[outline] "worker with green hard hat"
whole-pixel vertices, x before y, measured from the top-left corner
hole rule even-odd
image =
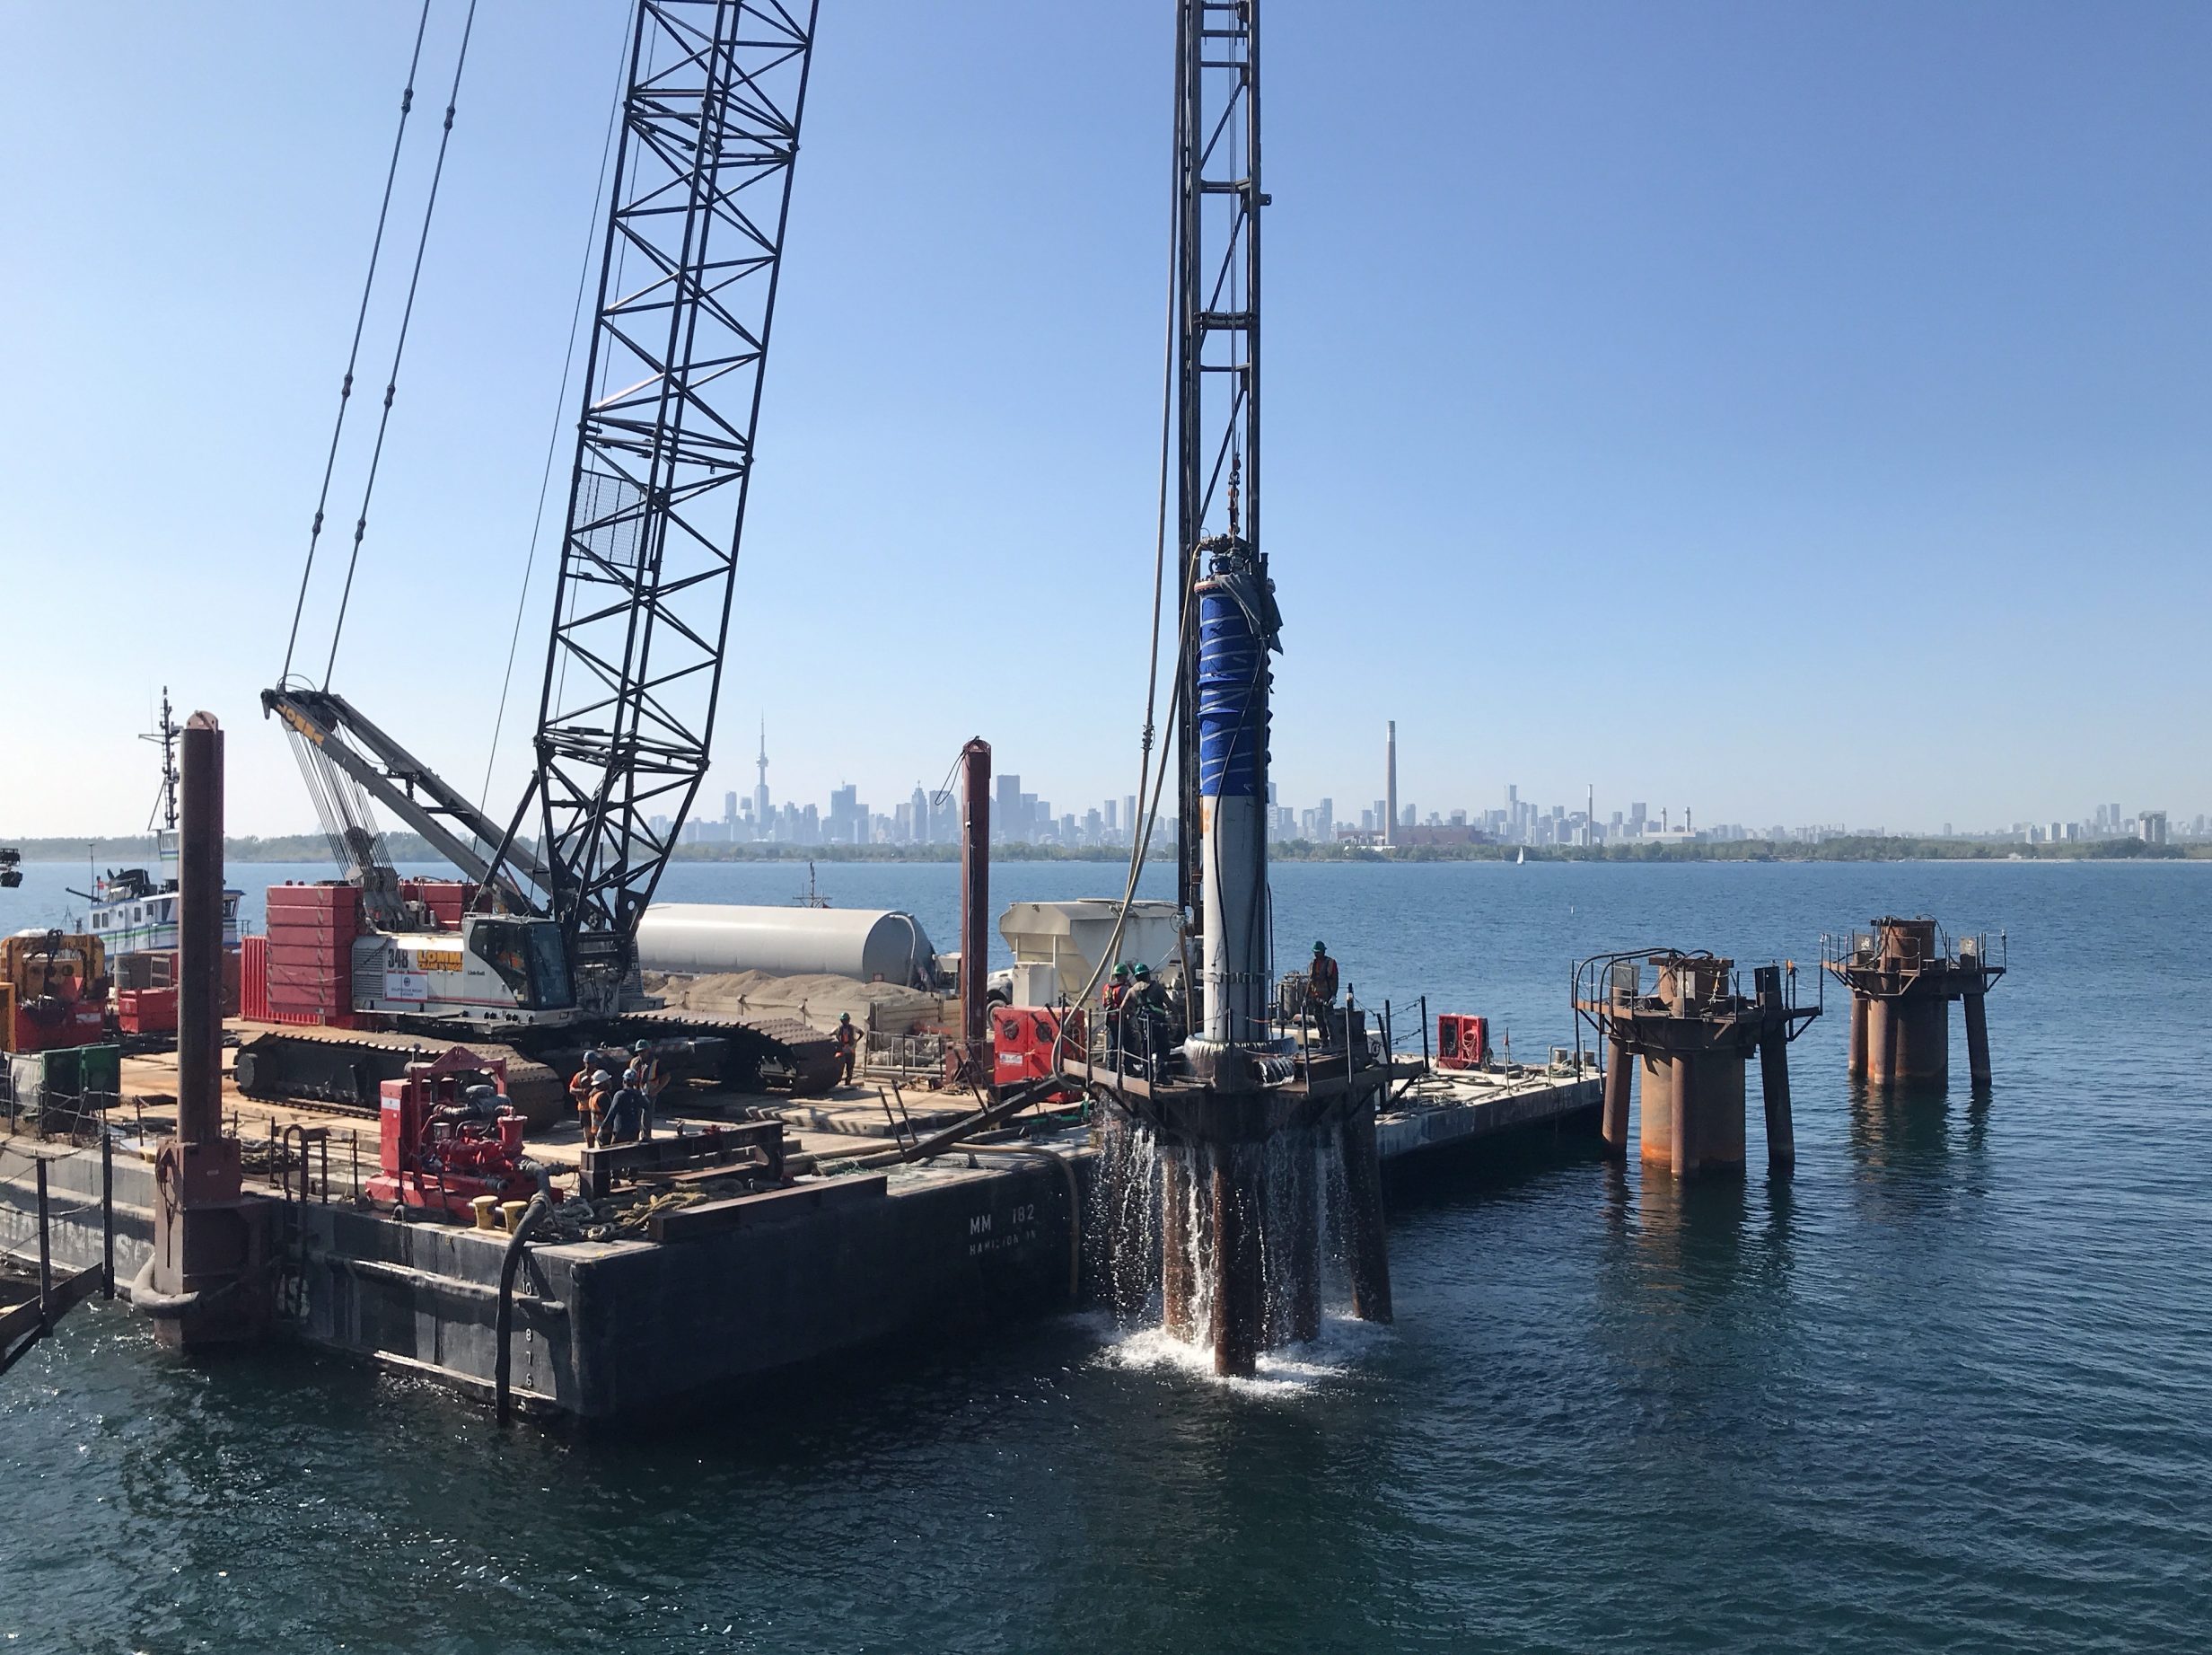
[[[1322,1047],[1327,1050],[1333,1043],[1337,1017],[1335,1003],[1339,982],[1338,964],[1328,954],[1325,941],[1315,940],[1306,985],[1306,1009],[1315,1019],[1320,1030]]]
[[[1147,1076],[1155,1076],[1163,1071],[1167,1050],[1168,1008],[1166,995],[1146,964],[1139,963],[1133,969],[1133,988],[1126,1003],[1137,1044],[1145,1056]]]

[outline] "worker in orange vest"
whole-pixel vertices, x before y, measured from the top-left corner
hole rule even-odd
[[[588,1054],[584,1065],[570,1082],[569,1092],[576,1106],[586,1146],[597,1146],[604,1114],[617,1083],[615,1074],[601,1060],[597,1052]]]
[[[1319,1025],[1324,1049],[1332,1044],[1336,1017],[1335,1002],[1339,984],[1339,964],[1328,955],[1324,941],[1317,940],[1314,944],[1306,991],[1307,1008]]]

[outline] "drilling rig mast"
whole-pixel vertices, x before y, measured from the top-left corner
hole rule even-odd
[[[1191,1026],[1215,1045],[1264,1036],[1268,975],[1267,854],[1269,654],[1279,647],[1279,625],[1260,534],[1260,124],[1258,9],[1251,0],[1178,0],[1177,152],[1178,524],[1182,603],[1180,717],[1180,897],[1202,963],[1192,1008]]]

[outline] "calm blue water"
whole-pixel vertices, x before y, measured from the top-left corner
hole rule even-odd
[[[1362,995],[1490,1013],[1526,1052],[1567,1038],[1567,964],[1594,948],[1672,942],[1757,958],[1817,958],[1816,937],[1894,910],[2009,934],[2013,973],[1992,999],[1995,1092],[1870,1105],[1843,1082],[1844,1017],[1824,1017],[1794,1050],[1800,1164],[1794,1182],[1672,1187],[1576,1156],[1538,1156],[1467,1187],[1414,1189],[1393,1207],[1399,1326],[1369,1340],[1339,1330],[1304,1380],[1245,1393],[1123,1359],[1093,1322],[1055,1320],[733,1404],[726,1422],[616,1442],[509,1433],[436,1392],[301,1354],[190,1369],[155,1354],[142,1324],[95,1305],[0,1384],[0,1633],[9,1649],[459,1651],[1505,1649],[2200,1650],[2212,1622],[2212,1106],[2203,1072],[2200,942],[2212,928],[2212,866],[1284,867],[1276,878],[1282,950],[1292,958],[1324,936]],[[821,870],[840,904],[908,904],[942,945],[952,936],[953,870],[869,866]],[[671,875],[670,896],[780,902],[804,878],[786,867],[685,867]],[[997,896],[1106,894],[1113,868],[1005,867]]]

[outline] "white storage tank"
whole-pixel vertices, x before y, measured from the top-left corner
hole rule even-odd
[[[647,909],[637,931],[638,966],[645,971],[704,975],[754,971],[779,976],[824,973],[924,989],[934,986],[935,953],[917,920],[903,911],[801,907],[655,902]]]

